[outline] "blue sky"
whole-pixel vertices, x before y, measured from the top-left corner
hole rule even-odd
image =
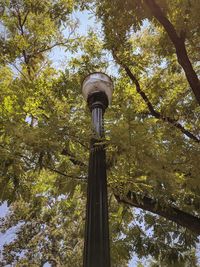
[[[83,11],[85,12],[74,12],[72,15],[72,19],[76,20],[77,18],[79,22],[79,25],[76,31],[78,34],[82,35],[86,35],[88,31],[91,27],[95,27],[96,30],[100,28],[101,27],[99,23],[96,23],[94,16],[92,16],[89,12]],[[66,62],[69,61],[70,57],[72,57],[72,54],[68,52],[66,52],[64,46],[63,48],[59,47],[55,47],[50,54],[49,57],[52,61],[53,62],[53,66],[57,69],[64,69],[66,65]],[[63,29],[65,36],[68,36],[68,29]]]

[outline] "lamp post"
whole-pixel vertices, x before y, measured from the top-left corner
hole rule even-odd
[[[82,92],[85,99],[92,114],[92,123],[94,132],[94,136],[91,140],[88,176],[87,202],[86,211],[85,235],[84,250],[84,254],[83,267],[110,267],[109,231],[108,216],[107,193],[106,163],[105,145],[103,143],[104,134],[103,125],[103,115],[111,100],[113,88],[112,80],[104,73],[97,72],[89,75],[84,79],[82,86]]]

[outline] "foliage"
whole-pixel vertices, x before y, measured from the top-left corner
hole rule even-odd
[[[1,260],[4,265],[9,264],[16,266],[43,266],[47,261],[53,266],[81,266],[84,230],[87,168],[87,162],[91,133],[90,116],[80,92],[82,79],[91,71],[106,71],[111,73],[115,86],[112,105],[105,114],[105,121],[109,194],[110,224],[112,264],[117,267],[127,266],[134,252],[140,258],[152,256],[151,266],[187,266],[191,260],[196,267],[195,249],[197,240],[197,231],[191,219],[185,228],[181,221],[177,224],[179,213],[170,212],[173,208],[177,211],[183,211],[186,219],[188,214],[198,219],[200,215],[200,189],[199,184],[200,137],[199,132],[200,122],[198,101],[192,91],[187,74],[177,58],[177,51],[168,34],[148,5],[148,1],[106,1],[73,1],[65,0],[53,1],[5,0],[0,5],[1,26],[0,97],[1,101],[0,112],[1,127],[0,134],[0,191],[1,203],[6,200],[10,207],[10,211],[7,217],[1,220],[1,231],[5,232],[10,229],[15,231],[15,239],[4,247]],[[197,0],[181,1],[156,1],[164,15],[171,21],[178,35],[184,34],[187,53],[195,73],[199,75],[198,52],[199,29],[198,14],[200,6]],[[76,23],[69,14],[78,9],[90,9],[95,6],[96,15],[102,24],[102,30],[100,34],[90,29],[87,35],[80,37],[76,32]],[[64,46],[70,57],[65,70],[61,71],[56,70],[48,57],[49,52],[56,46]],[[134,205],[144,210],[133,209]],[[62,30],[67,27],[67,34]]]

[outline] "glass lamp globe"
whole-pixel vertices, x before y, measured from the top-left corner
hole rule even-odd
[[[82,91],[84,99],[87,101],[89,95],[90,95],[97,92],[103,92],[107,95],[108,99],[108,103],[110,104],[111,102],[113,90],[113,83],[110,77],[107,75],[103,73],[99,72],[95,72],[88,75],[84,80],[82,84]]]

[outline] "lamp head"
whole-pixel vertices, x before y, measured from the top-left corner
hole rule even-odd
[[[82,84],[82,90],[83,96],[86,101],[88,101],[88,97],[90,97],[94,94],[101,93],[106,95],[109,104],[111,103],[113,88],[113,83],[110,77],[107,75],[103,73],[99,72],[95,72],[90,74],[84,79],[84,80]]]

